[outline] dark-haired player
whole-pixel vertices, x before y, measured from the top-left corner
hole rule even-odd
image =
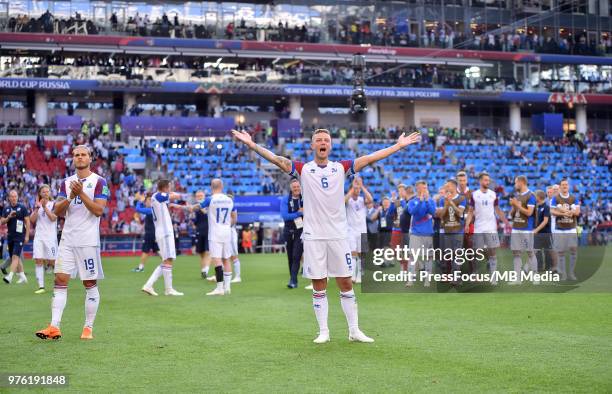
[[[465,225],[466,233],[473,220],[474,227],[473,244],[474,249],[486,249],[490,273],[493,274],[497,268],[497,263],[496,250],[500,245],[498,230],[498,219],[501,219],[507,226],[509,223],[503,212],[499,207],[498,200],[496,193],[489,188],[490,182],[490,176],[485,171],[479,175],[479,189],[472,192],[469,204],[467,217]],[[496,277],[492,276],[491,284],[496,284]]]

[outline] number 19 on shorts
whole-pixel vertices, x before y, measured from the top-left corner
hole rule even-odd
[[[93,257],[88,259],[84,259],[84,266],[86,271],[88,271],[93,272],[95,268],[95,265]]]

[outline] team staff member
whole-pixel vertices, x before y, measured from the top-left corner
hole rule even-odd
[[[441,220],[441,230],[444,230],[444,235],[441,236],[441,249],[450,249],[455,251],[463,247],[464,235],[464,225],[463,214],[467,205],[466,196],[458,193],[457,182],[455,179],[448,179],[445,185],[446,195],[439,200],[436,214]],[[446,267],[451,273],[455,271],[461,270],[461,266],[453,260],[449,262],[446,260]]]
[[[550,257],[550,253],[552,244],[551,239],[551,217],[550,208],[546,201],[547,194],[542,190],[537,190],[535,194],[536,200],[535,217],[534,242],[536,251],[536,257],[538,260],[538,271],[550,270],[552,267],[552,260]]]
[[[8,273],[7,269],[10,266],[11,260],[10,256],[8,256],[8,250],[5,256],[5,249],[4,247],[7,236],[7,228],[6,224],[0,223],[0,259],[4,259],[4,262],[0,265],[0,269],[3,275],[7,275]],[[5,203],[4,201],[0,201],[0,218],[4,211]]]
[[[415,196],[412,186],[404,186],[402,183],[398,188],[400,196],[399,204],[402,208],[401,211],[398,207],[399,225],[402,235],[401,246],[409,245],[410,239],[410,230],[412,217],[408,205],[409,203]],[[409,260],[402,260],[400,263],[403,271],[408,271]]]
[[[195,225],[195,239],[196,253],[200,255],[201,277],[206,280],[209,270],[211,260],[209,252],[208,233],[208,227],[209,227],[207,211],[208,210],[200,208],[195,211],[195,215],[193,221]],[[205,199],[205,192],[199,189],[195,194],[195,196],[197,203],[202,203]]]
[[[10,272],[3,279],[5,283],[10,284],[16,272],[19,278],[18,283],[27,283],[27,279],[23,270],[23,265],[20,258],[23,245],[29,241],[30,224],[29,211],[24,205],[18,202],[18,195],[16,190],[11,190],[8,195],[9,199],[9,204],[5,206],[0,219],[0,224],[7,224],[8,228],[7,242],[9,255],[11,259]]]
[[[373,200],[365,204],[367,209],[366,214],[366,218],[368,237],[368,250],[373,251],[377,246],[378,226],[378,222],[376,218],[377,213],[377,209],[374,205]]]
[[[297,277],[303,252],[303,243],[301,238],[303,229],[303,203],[300,184],[296,178],[290,181],[290,194],[283,197],[280,204],[281,210],[281,215],[284,221],[284,237],[286,242],[290,279],[286,287],[293,289],[297,287],[298,283]]]
[[[380,206],[373,217],[374,220],[378,220],[378,229],[379,235],[377,248],[391,248],[391,238],[393,226],[396,216],[396,209],[389,198],[389,197],[384,196]],[[386,261],[383,266],[387,265]],[[391,261],[390,264],[394,264]]]
[[[144,226],[144,238],[142,248],[141,260],[138,267],[132,269],[132,272],[144,272],[144,266],[147,258],[158,253],[159,251],[159,247],[156,241],[155,234],[155,228],[154,219],[151,206],[152,206],[151,195],[147,195],[144,199],[144,205],[141,201],[136,204],[136,211],[141,214],[145,215]]]
[[[407,208],[411,216],[409,247],[412,251],[419,249],[425,251],[433,248],[433,218],[436,212],[436,206],[434,200],[430,196],[427,183],[424,179],[416,182],[417,194],[409,202]],[[433,272],[433,261],[426,255],[422,258],[425,270],[431,275]],[[409,267],[409,272],[416,275],[416,265],[422,262],[416,260]],[[424,283],[425,288],[430,286],[430,281],[428,276]],[[413,284],[410,280],[405,284],[409,286]]]

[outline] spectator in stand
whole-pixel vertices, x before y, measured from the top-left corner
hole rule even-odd
[[[471,39],[466,39],[463,32],[454,30],[453,26],[446,23],[439,23],[435,26],[424,31],[422,37],[418,41],[415,33],[407,30],[406,25],[395,26],[396,21],[392,18],[383,23],[377,23],[375,34],[369,22],[356,21],[353,15],[338,19],[339,29],[332,23],[326,28],[330,41],[348,44],[370,44],[386,46],[413,46],[504,51],[531,50],[544,53],[564,53],[584,55],[601,55],[612,52],[612,44],[609,32],[602,32],[599,39],[588,42],[583,32],[577,31],[573,36],[568,28],[559,41],[550,37],[543,38],[534,27],[527,26],[527,31],[523,30],[511,31],[506,25],[491,31],[482,30],[484,26],[474,26]],[[286,22],[279,21],[276,28],[269,21],[267,26],[251,24],[242,19],[237,29],[232,21],[225,26],[223,36],[228,39],[256,40],[262,37],[267,41],[312,42],[319,42],[321,34],[320,28],[304,24],[291,26]],[[109,19],[110,28],[114,31],[124,31],[131,35],[185,38],[212,38],[209,30],[203,25],[181,24],[176,13],[172,24],[166,14],[152,23],[146,14],[144,18],[138,13],[128,19],[126,26],[119,26],[117,15],[113,13]],[[54,32],[55,28],[65,34],[81,33],[76,27],[82,25],[83,20],[78,13],[68,19],[55,18],[48,10],[37,19],[22,15],[9,18],[7,26],[13,32]],[[85,21],[87,34],[96,34],[104,26],[98,26],[94,21],[89,20]]]

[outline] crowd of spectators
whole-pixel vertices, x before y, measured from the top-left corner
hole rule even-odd
[[[15,145],[12,151],[0,151],[0,201],[5,201],[9,190],[16,189],[23,202],[30,207],[34,207],[37,188],[41,184],[49,184],[55,194],[63,178],[74,171],[72,167],[71,148],[84,142],[92,148],[93,154],[92,170],[106,178],[111,186],[113,203],[106,210],[102,218],[111,233],[125,234],[142,232],[143,219],[133,211],[134,205],[155,187],[147,173],[136,174],[127,168],[123,157],[119,152],[118,145],[100,131],[100,127],[92,124],[87,135],[80,133],[70,133],[60,147],[46,143],[44,135],[38,134],[36,141]],[[539,170],[545,173],[547,164],[540,164],[531,156],[524,156],[523,146],[535,144],[538,148],[553,145],[557,150],[575,143],[570,136],[554,141],[546,141],[537,136],[520,136],[505,130],[493,128],[456,128],[426,127],[405,129],[398,127],[361,131],[330,125],[331,136],[342,139],[353,138],[374,140],[378,137],[382,140],[395,139],[400,132],[420,131],[423,136],[423,143],[441,154],[436,164],[448,164],[465,170],[472,180],[477,177],[476,169],[466,164],[465,158],[455,155],[452,150],[446,150],[447,145],[478,144],[484,142],[510,146],[507,154],[525,161],[525,165],[545,166]],[[612,172],[612,138],[609,133],[590,130],[580,139],[588,159],[592,165],[605,166]],[[172,139],[154,140],[142,138],[139,144],[142,153],[149,161],[158,164],[149,169],[163,172],[168,170],[162,164],[162,157],[169,148],[179,146],[187,147],[186,156],[196,159],[189,139]],[[586,230],[592,229],[599,224],[612,221],[612,201],[598,199],[590,206],[584,206],[580,222]],[[207,156],[220,156],[216,177],[224,177],[223,163],[238,163],[254,159],[244,150],[220,151],[213,141],[201,141]],[[46,160],[59,159],[64,161],[65,167],[52,173],[40,173],[26,170],[26,156],[31,149],[37,149],[43,153]],[[262,173],[260,181],[264,185],[263,194],[275,194],[286,191],[280,181]],[[189,234],[191,230],[187,214],[181,210],[173,210],[173,219],[181,233]],[[184,193],[188,180],[175,181],[175,190]],[[510,173],[507,178],[500,181],[500,185],[512,185]],[[501,188],[502,194],[510,192],[511,187]],[[590,190],[581,190],[581,195],[588,197]]]
[[[579,33],[575,36],[569,35],[556,39],[549,35],[540,35],[535,31],[518,30],[501,32],[497,31],[488,32],[481,29],[474,31],[468,35],[461,31],[457,31],[449,25],[444,23],[438,23],[436,27],[427,29],[420,35],[407,29],[406,25],[397,26],[391,22],[379,25],[374,33],[371,29],[369,22],[361,23],[353,22],[340,25],[338,30],[334,24],[329,27],[329,33],[333,40],[348,44],[361,44],[365,43],[375,45],[405,47],[420,47],[470,49],[477,50],[510,52],[523,51],[534,51],[538,53],[572,54],[583,55],[601,55],[612,52],[612,39],[610,34],[602,36],[599,42],[592,41],[588,42],[585,35]]]
[[[104,79],[111,75],[128,80],[169,80],[186,82],[200,77],[213,82],[306,84],[321,85],[351,85],[355,71],[348,64],[330,62],[295,61],[284,64],[273,64],[271,59],[247,59],[236,61],[237,67],[215,66],[214,60],[203,57],[124,55],[92,54],[71,57],[60,54],[54,54],[39,58],[21,57],[7,58],[1,66],[0,75],[18,77],[56,78],[69,77],[77,79]],[[595,93],[603,94],[612,92],[612,75],[602,70],[573,70],[571,77],[563,77],[556,73],[545,74],[546,67],[527,84],[515,80],[512,74],[493,75],[488,69],[480,69],[472,74],[466,67],[428,64],[396,66],[384,64],[368,63],[364,73],[365,83],[371,86],[466,89],[505,91],[535,91]],[[176,70],[189,70],[187,74],[179,74]],[[84,74],[85,66],[89,72]]]
[[[21,201],[31,208],[35,206],[38,187],[42,184],[50,185],[53,196],[57,193],[64,178],[74,173],[71,151],[74,146],[86,144],[92,149],[92,171],[104,177],[109,183],[113,192],[112,199],[112,211],[107,207],[101,219],[107,223],[112,232],[126,233],[141,222],[136,214],[130,221],[127,217],[120,218],[122,212],[135,206],[135,200],[140,198],[139,193],[143,193],[147,185],[151,187],[151,181],[146,179],[141,175],[136,174],[127,168],[123,156],[118,152],[117,145],[113,143],[111,138],[102,134],[99,127],[92,126],[89,134],[78,132],[68,134],[59,148],[54,144],[47,143],[43,134],[39,133],[35,142],[14,145],[12,152],[0,150],[0,201],[5,201],[9,191],[13,189],[17,190]],[[42,152],[46,160],[62,160],[66,165],[62,168],[57,168],[51,173],[44,173],[31,170],[27,170],[26,156],[31,149],[36,149]]]
[[[602,55],[612,53],[612,34],[602,34],[600,41],[590,40],[581,32],[574,35],[567,32],[557,38],[549,34],[538,34],[535,29],[521,29],[513,30],[497,29],[487,31],[485,26],[480,26],[468,33],[446,23],[439,22],[435,27],[423,27],[421,34],[409,29],[406,23],[396,24],[391,18],[373,27],[370,21],[332,21],[325,27],[311,26],[307,24],[295,25],[280,21],[276,24],[258,25],[241,19],[238,23],[230,22],[224,26],[222,35],[218,35],[216,27],[203,24],[183,23],[176,13],[169,17],[166,13],[152,21],[148,14],[142,15],[138,13],[129,17],[125,23],[120,23],[117,15],[113,12],[105,26],[99,26],[90,20],[83,19],[79,12],[67,19],[55,17],[47,11],[38,18],[21,15],[9,19],[7,27],[10,31],[23,32],[33,32],[89,34],[118,33],[136,36],[147,36],[181,38],[207,38],[316,43],[325,40],[346,44],[366,44],[402,47],[427,47],[503,51],[532,51],[543,53],[587,55]]]
[[[202,58],[191,58],[175,57],[165,58],[157,56],[130,56],[86,55],[68,59],[60,55],[51,55],[36,61],[26,58],[22,61],[15,57],[11,63],[8,59],[3,66],[6,76],[47,78],[63,76],[66,70],[50,71],[49,66],[69,66],[78,68],[68,71],[74,73],[73,77],[81,76],[78,67],[97,66],[97,74],[91,78],[102,78],[111,74],[123,76],[126,80],[152,78],[143,76],[143,71],[148,68],[187,69],[192,71],[190,75],[203,78],[219,76],[216,81],[328,85],[332,84],[343,85],[352,84],[354,71],[349,65],[327,62],[316,63],[299,61],[288,65],[274,65],[269,61],[256,60],[240,62],[237,68],[218,69]],[[371,64],[366,68],[364,76],[367,84],[373,86],[435,88],[470,89],[520,90],[512,75],[505,78],[467,76],[463,68],[439,65],[413,65],[400,67],[377,64]]]

